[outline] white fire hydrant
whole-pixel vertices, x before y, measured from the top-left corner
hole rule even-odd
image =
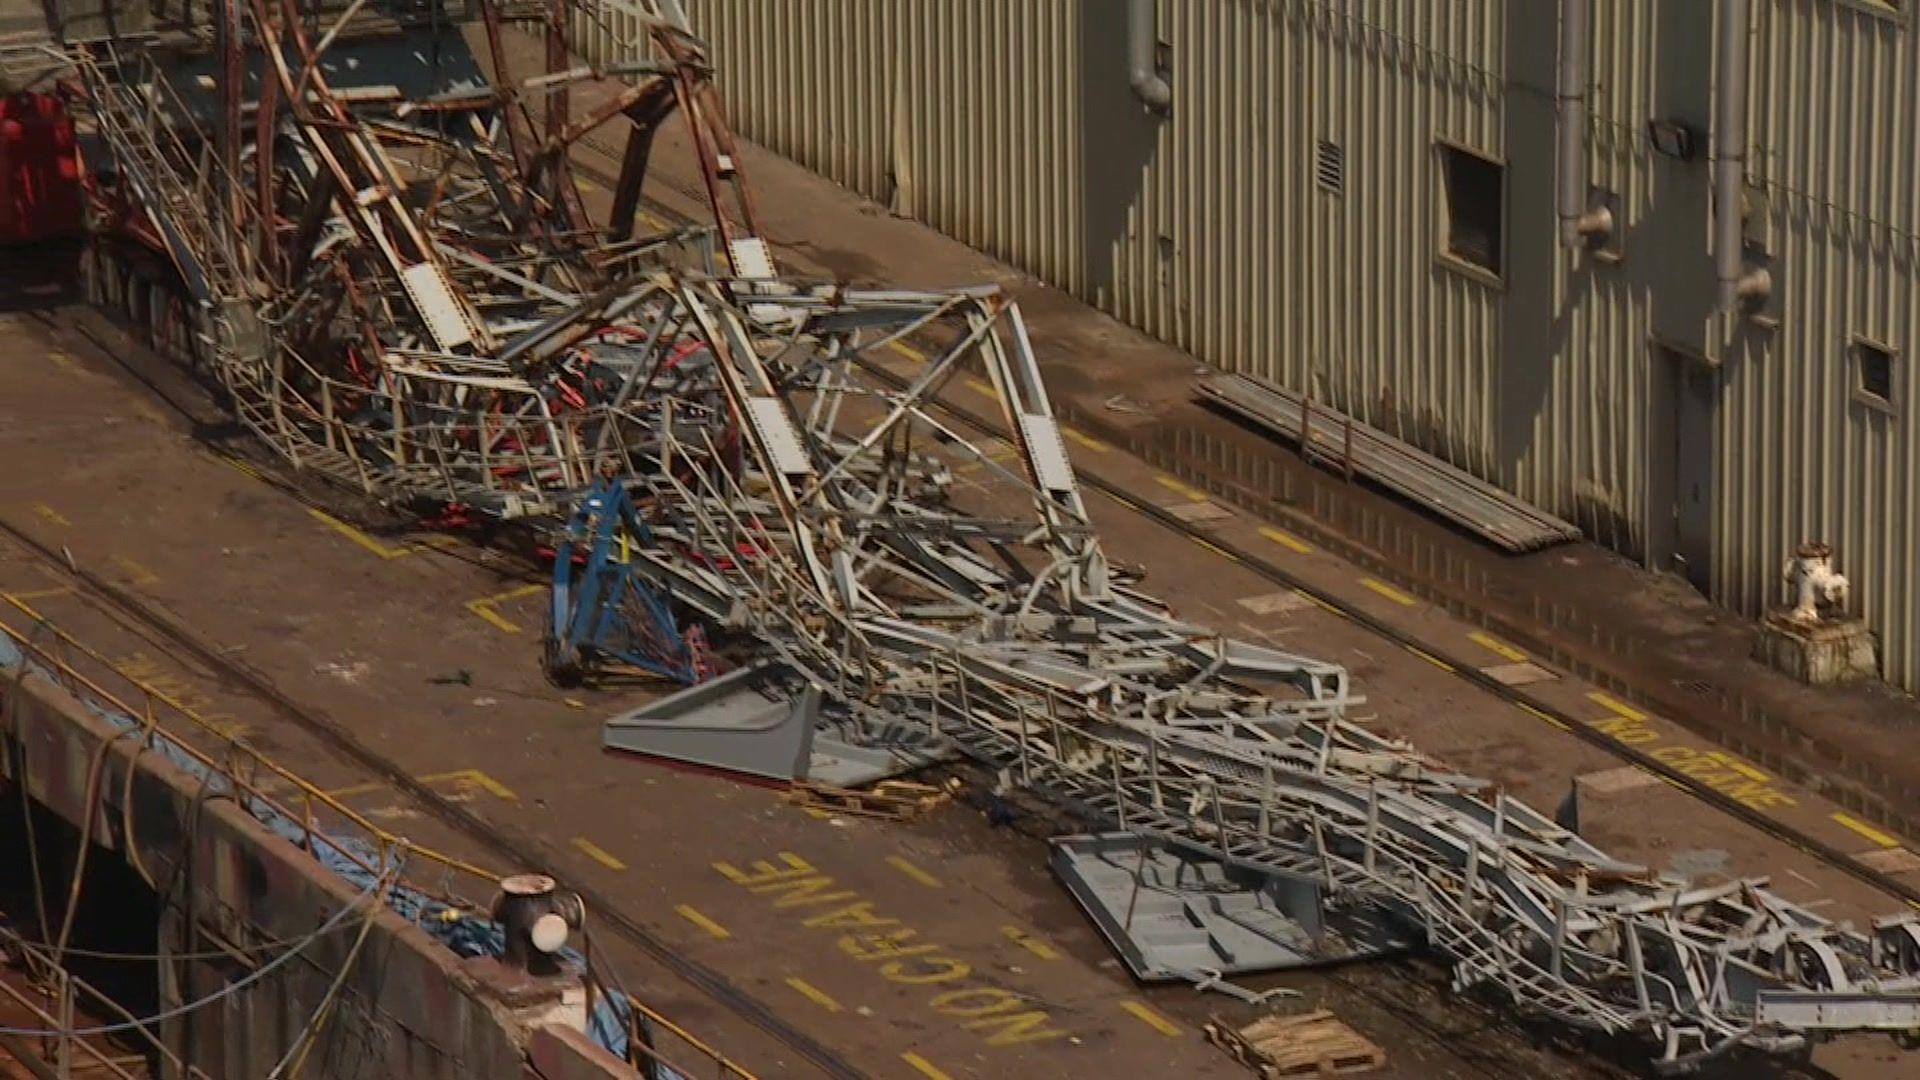
[[[1828,543],[1810,542],[1800,545],[1785,566],[1783,574],[1786,583],[1792,591],[1795,604],[1788,616],[1793,622],[1812,625],[1821,621],[1823,609],[1841,609],[1847,604],[1848,580],[1831,568],[1832,550]]]

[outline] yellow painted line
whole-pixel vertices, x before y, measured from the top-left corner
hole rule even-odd
[[[1536,717],[1563,731],[1571,731],[1570,726],[1549,713],[1522,702],[1516,702],[1519,708]]]
[[[924,353],[903,341],[895,340],[889,346],[892,350],[911,362],[924,365],[929,362],[927,357]]]
[[[842,1005],[830,995],[802,979],[797,977],[787,977],[784,982],[804,997],[830,1012],[844,1011]]]
[[[1469,639],[1487,649],[1515,663],[1527,662],[1530,658],[1526,653],[1482,631],[1476,631],[1469,634]]]
[[[571,840],[572,846],[609,869],[620,871],[627,868],[625,863],[609,852],[583,837],[576,837]]]
[[[54,508],[43,502],[33,502],[32,507],[36,514],[53,523],[64,526],[71,526],[72,522]]]
[[[992,385],[976,377],[967,377],[964,381],[968,387],[984,395],[997,398],[999,396]]]
[[[216,460],[251,478],[258,480],[264,480],[263,476],[259,471],[249,464],[236,458],[224,455],[216,455]]]
[[[1364,587],[1396,603],[1406,606],[1414,606],[1417,602],[1416,598],[1383,582],[1370,577],[1362,577],[1358,583]]]
[[[69,594],[73,591],[72,587],[56,587],[52,588],[19,592],[0,592],[0,597],[4,597],[9,600],[24,602],[56,596]]]
[[[340,799],[387,789],[388,785],[377,782],[370,782],[324,791],[323,794],[335,799]]]
[[[1149,1026],[1169,1037],[1177,1037],[1181,1035],[1181,1030],[1173,1021],[1144,1003],[1133,1001],[1123,1001],[1121,1007]]]
[[[951,1076],[918,1054],[910,1051],[902,1054],[902,1058],[905,1062],[930,1080],[954,1080]]]
[[[412,555],[421,550],[454,542],[451,537],[433,537],[420,542],[401,545],[388,545],[361,530],[318,509],[309,508],[309,515],[381,559],[394,559]]]
[[[1600,691],[1592,691],[1587,694],[1587,698],[1622,717],[1638,722],[1646,722],[1649,718],[1647,714]]]
[[[467,602],[466,607],[470,612],[506,633],[516,634],[520,632],[520,627],[492,610],[488,601],[482,599]]]
[[[1061,432],[1067,437],[1090,451],[1098,453],[1104,453],[1112,449],[1109,445],[1071,426],[1065,425],[1060,425]]]
[[[1836,812],[1831,815],[1833,820],[1882,847],[1890,848],[1900,846],[1899,839],[1881,831],[1868,824],[1841,812]]]
[[[674,227],[670,222],[648,210],[641,210],[638,215],[642,221],[657,229],[664,231],[669,231]]]
[[[395,548],[381,542],[361,530],[318,509],[308,508],[309,515],[366,550],[383,559],[391,559],[406,553],[405,549]]]
[[[111,561],[128,572],[131,578],[131,583],[137,586],[148,585],[156,583],[160,580],[157,574],[136,561],[125,557],[116,555],[111,557]]]
[[[1205,539],[1189,533],[1189,538],[1198,545],[1216,555],[1237,562],[1238,558],[1232,553]]]
[[[897,870],[907,876],[926,886],[935,888],[942,887],[942,883],[935,877],[903,857],[895,855],[887,857],[886,861]]]
[[[48,355],[50,360],[58,367],[66,371],[72,371],[77,370],[75,359],[72,355],[60,350],[52,350]]]
[[[1770,782],[1772,778],[1769,774],[1726,751],[1713,751],[1708,756],[1752,780],[1762,783]]]
[[[1457,671],[1452,665],[1425,651],[1411,645],[1405,645],[1407,651],[1442,670],[1451,673]]]
[[[1336,606],[1329,602],[1303,590],[1294,590],[1298,595],[1331,614],[1342,618],[1346,618],[1346,613]]]
[[[1283,530],[1269,526],[1263,526],[1259,531],[1262,536],[1271,541],[1289,549],[1299,554],[1308,554],[1312,552],[1312,547],[1294,535]]]
[[[1059,952],[1043,941],[1017,926],[1007,925],[1001,928],[1002,935],[1043,960],[1054,960],[1059,958]]]
[[[1155,482],[1193,501],[1207,501],[1209,497],[1206,493],[1190,486],[1172,477],[1157,473],[1152,476]]]
[[[515,792],[488,774],[478,769],[467,769],[418,777],[420,782],[428,784],[453,781],[472,786],[478,787],[503,800],[510,801],[519,801]]]
[[[505,801],[518,801],[517,793],[479,769],[468,769],[456,771],[425,775],[416,778],[419,782],[430,785],[452,781],[480,788]],[[369,782],[325,791],[326,796],[342,798],[389,789],[389,785],[382,782]]]
[[[676,906],[675,911],[683,917],[716,939],[728,939],[733,936],[729,930],[690,905],[682,904]]]
[[[544,590],[547,586],[530,584],[504,592],[467,601],[464,606],[469,612],[507,633],[518,634],[522,628],[494,610],[494,605]]]

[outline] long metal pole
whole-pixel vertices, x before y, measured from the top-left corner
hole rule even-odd
[[[1714,140],[1715,261],[1719,290],[1719,305],[1722,311],[1734,311],[1741,302],[1745,266],[1743,210],[1747,145],[1749,0],[1721,0]]]
[[[1588,196],[1586,148],[1586,102],[1589,62],[1589,0],[1561,0],[1559,36],[1557,163],[1557,200],[1562,244],[1578,248],[1584,244],[1580,220],[1587,210]]]
[[[1172,101],[1172,88],[1158,70],[1157,0],[1129,0],[1127,18],[1127,43],[1130,84],[1140,100],[1152,109],[1164,111],[1170,108]]]

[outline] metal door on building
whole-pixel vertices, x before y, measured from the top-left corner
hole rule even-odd
[[[1699,357],[1662,348],[1673,381],[1671,400],[1674,412],[1672,422],[1673,568],[1705,594],[1710,588],[1713,546],[1714,462],[1714,418],[1718,395],[1719,371]]]

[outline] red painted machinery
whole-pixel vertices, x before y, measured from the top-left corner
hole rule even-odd
[[[83,224],[83,193],[74,126],[60,98],[50,93],[24,92],[0,97],[0,244],[24,244],[79,234]]]

